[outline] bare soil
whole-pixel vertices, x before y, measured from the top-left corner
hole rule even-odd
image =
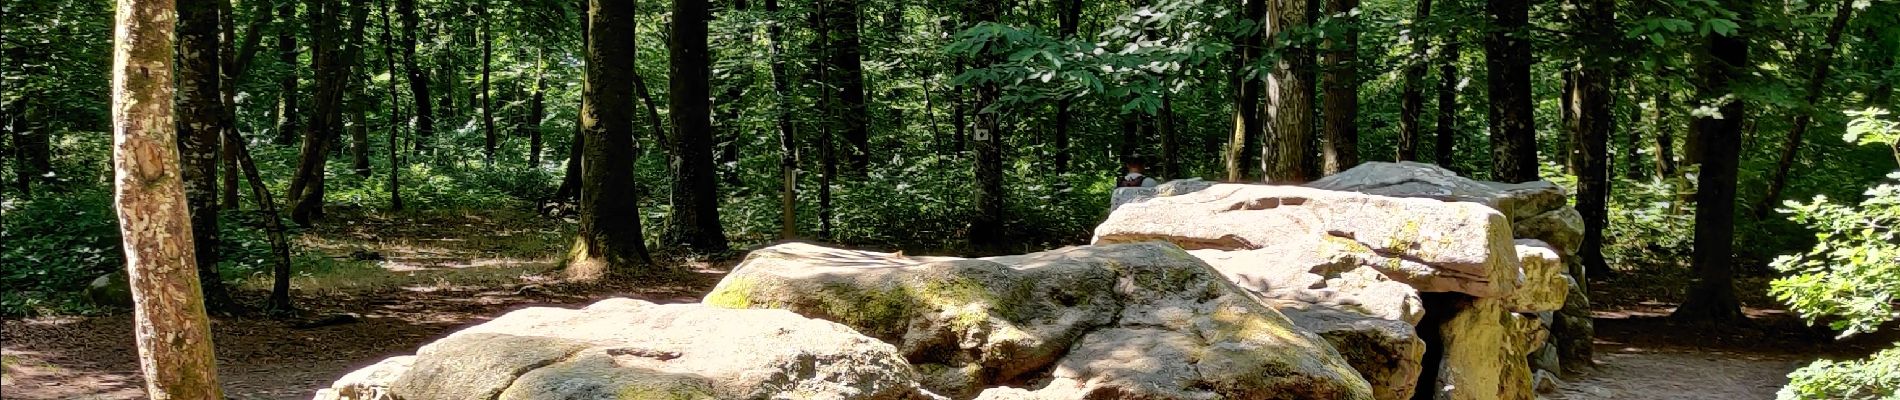
[[[563,284],[550,270],[562,248],[559,223],[486,216],[430,216],[422,217],[369,217],[354,224],[306,232],[299,244],[347,258],[351,252],[370,251],[387,257],[374,263],[387,275],[372,277],[378,284],[358,285],[317,278],[299,281],[298,305],[304,310],[298,317],[283,319],[254,314],[214,317],[213,329],[221,380],[229,397],[236,399],[307,399],[341,375],[390,356],[412,353],[418,346],[462,327],[481,323],[508,311],[531,306],[575,307],[610,297],[632,297],[657,302],[694,302],[724,274],[721,266],[685,263],[688,272],[669,283]],[[1621,288],[1592,294],[1598,300],[1598,370],[1566,379],[1560,390],[1544,397],[1567,400],[1632,399],[1771,399],[1791,371],[1819,357],[1856,357],[1893,342],[1892,336],[1835,342],[1780,310],[1748,308],[1752,322],[1736,327],[1682,326],[1665,318],[1673,305],[1651,297],[1669,297],[1671,293],[1631,280],[1597,286]],[[129,313],[91,317],[56,317],[6,321],[0,333],[0,399],[144,399]],[[309,322],[345,313],[361,316],[353,322],[309,328]],[[245,301],[260,305],[264,293],[252,288],[238,292]],[[1761,293],[1752,283],[1744,283],[1742,292]],[[489,232],[478,239],[469,232]]]

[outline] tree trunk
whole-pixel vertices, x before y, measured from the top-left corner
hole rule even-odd
[[[197,278],[189,212],[184,189],[173,116],[173,41],[174,4],[167,0],[121,0],[117,4],[112,76],[113,153],[115,202],[126,257],[129,287],[135,306],[135,336],[148,396],[154,399],[220,399],[224,397],[218,383],[209,322]]]
[[[1160,176],[1176,178],[1185,177],[1180,168],[1178,134],[1171,96],[1165,92],[1161,94],[1161,105],[1157,112],[1157,128],[1161,143],[1161,156],[1158,164]]]
[[[1819,53],[1812,57],[1814,70],[1805,85],[1805,94],[1801,109],[1797,109],[1793,123],[1784,142],[1775,171],[1764,196],[1754,209],[1755,218],[1765,218],[1778,202],[1803,143],[1804,135],[1813,122],[1812,118],[1830,74],[1832,65],[1846,27],[1851,18],[1854,7],[1844,2],[1838,5],[1838,9],[1829,26],[1824,45],[1815,51]]]
[[[1431,17],[1431,0],[1417,0],[1415,16],[1407,27],[1411,51],[1404,71],[1400,110],[1399,133],[1395,161],[1412,161],[1418,158],[1417,149],[1422,131],[1421,119],[1424,105],[1424,78],[1427,71],[1429,47],[1424,38],[1424,29]]]
[[[416,48],[421,21],[415,4],[416,0],[396,0],[396,10],[402,22],[403,42],[402,50],[406,73],[412,98],[414,99],[415,127],[415,136],[412,140],[418,153],[428,149],[433,138],[435,118],[430,90],[431,77],[417,60]]]
[[[1640,89],[1636,86],[1633,74],[1627,73],[1620,74],[1627,83],[1628,93],[1620,97],[1622,101],[1630,104],[1627,122],[1621,129],[1624,133],[1621,159],[1615,162],[1621,166],[1625,178],[1633,181],[1642,179],[1643,175],[1640,159],[1640,144],[1643,138],[1643,133],[1640,129],[1642,116],[1640,101],[1641,95]],[[1618,127],[1611,127],[1612,131],[1616,131]]]
[[[829,39],[830,35],[829,19],[825,10],[829,5],[829,1],[814,1],[815,7],[810,19],[816,38],[811,43],[817,47],[812,65],[817,67],[813,74],[819,84],[817,105],[819,118],[817,125],[820,170],[818,194],[819,205],[818,210],[820,226],[819,234],[821,239],[829,240],[832,236],[832,185],[837,173],[837,159],[834,149],[834,141],[837,111],[836,110],[835,91],[825,87],[835,73],[827,55],[831,53],[830,47],[834,45]]]
[[[567,272],[571,278],[586,280],[612,276],[634,276],[650,274],[652,265],[642,236],[635,179],[633,175],[633,119],[626,111],[633,108],[632,91],[635,47],[633,25],[638,15],[637,5],[633,2],[609,0],[591,0],[587,28],[586,68],[581,111],[585,146],[579,229]]]
[[[368,136],[368,110],[374,106],[369,94],[371,82],[365,72],[359,79],[352,82],[350,105],[351,112],[349,129],[351,141],[352,170],[360,177],[367,177],[371,175],[370,158],[370,144]],[[364,59],[360,56],[355,63],[359,65],[363,65]]]
[[[338,136],[341,120],[343,93],[348,87],[352,70],[349,60],[354,60],[360,49],[360,39],[366,20],[368,7],[354,7],[350,9],[348,32],[344,32],[336,14],[345,6],[341,4],[323,4],[314,13],[313,69],[319,83],[314,101],[315,110],[306,129],[297,171],[290,185],[291,219],[301,225],[307,226],[324,217],[324,161],[332,139]]]
[[[563,180],[552,199],[556,201],[572,201],[578,199],[582,187],[583,167],[586,135],[583,128],[586,123],[586,114],[577,112],[573,134],[564,170]],[[591,19],[590,7],[591,0],[579,0],[580,20],[578,25],[581,29],[580,35],[583,47],[582,62],[584,71],[589,62],[585,53],[591,49],[591,30],[589,26]]]
[[[400,111],[400,95],[397,88],[397,69],[396,54],[393,43],[394,39],[391,21],[391,10],[385,0],[377,0],[377,6],[382,11],[381,16],[382,31],[380,38],[382,42],[386,72],[389,76],[387,90],[390,99],[388,119],[387,156],[390,167],[387,187],[390,194],[390,211],[400,211],[404,208],[400,190],[400,172],[402,164],[399,154],[400,121],[404,121]]]
[[[1345,29],[1341,38],[1329,37],[1323,45],[1326,49],[1323,68],[1323,86],[1326,90],[1324,127],[1325,140],[1323,175],[1332,175],[1359,165],[1357,120],[1358,112],[1358,89],[1356,52],[1358,39],[1356,11],[1360,4],[1359,0],[1326,0],[1328,15],[1344,16]]]
[[[710,67],[708,40],[709,5],[707,0],[673,0],[673,21],[669,37],[670,72],[668,93],[673,131],[667,143],[671,148],[668,153],[673,179],[670,201],[672,213],[662,237],[665,244],[685,246],[700,254],[714,254],[727,251],[728,245],[719,216],[718,185],[712,150]]]
[[[990,107],[1000,99],[1001,87],[993,82],[975,87],[976,97],[971,109],[977,111],[975,124],[971,132],[975,150],[974,177],[976,185],[974,200],[976,211],[970,224],[969,239],[972,248],[979,253],[996,252],[1002,250],[1007,241],[1004,235],[1006,200],[1004,186],[1003,133],[1000,121],[1000,111]],[[998,20],[1001,5],[995,2],[974,1],[967,2],[969,22],[993,22]],[[997,55],[987,49],[978,55],[974,61],[978,65],[993,65],[1001,61]]]
[[[1263,179],[1270,183],[1302,183],[1317,178],[1308,173],[1308,165],[1313,157],[1314,117],[1313,55],[1311,49],[1300,47],[1284,48],[1267,83],[1267,118],[1273,126],[1263,146],[1262,163]],[[1289,40],[1281,36],[1303,31],[1310,23],[1317,10],[1312,10],[1308,0],[1269,0],[1268,12],[1271,20],[1267,25],[1268,42]]]
[[[775,122],[779,137],[779,161],[781,177],[781,238],[791,238],[797,235],[797,175],[798,161],[797,144],[791,121],[788,97],[789,93],[789,82],[784,62],[781,58],[781,39],[783,35],[783,28],[775,18],[767,27],[769,46],[769,60],[773,89]],[[777,0],[765,0],[766,12],[771,15],[779,15],[780,7]]]
[[[1720,119],[1703,115],[1695,120],[1703,155],[1696,195],[1695,238],[1693,260],[1696,278],[1685,300],[1671,315],[1678,319],[1694,321],[1733,322],[1745,319],[1733,286],[1733,238],[1735,231],[1733,222],[1742,127],[1747,117],[1746,102],[1734,100],[1719,104]],[[1711,99],[1730,96],[1735,79],[1744,79],[1750,68],[1746,38],[1740,32],[1729,35],[1708,35],[1708,53],[1701,64],[1702,81],[1698,91],[1700,98]],[[1751,0],[1722,0],[1723,7],[1741,14],[1746,21],[1752,8]]]
[[[750,63],[743,57],[750,54],[734,53],[740,57],[736,62],[747,66],[728,70],[729,81],[721,82],[725,88],[715,100],[713,104],[717,117],[714,122],[714,135],[717,146],[716,152],[717,162],[716,167],[719,179],[724,185],[735,189],[742,188],[740,164],[740,149],[746,135],[741,131],[742,105],[746,89],[751,86],[752,78]],[[724,13],[743,13],[751,8],[747,0],[731,0]],[[739,47],[750,47],[753,36],[748,31],[738,35]]]
[[[279,23],[277,27],[276,48],[279,60],[284,70],[279,82],[276,128],[276,142],[281,145],[292,143],[301,130],[300,121],[297,66],[299,54],[296,31],[297,23],[296,10],[297,1],[282,0],[278,2],[277,17]]]
[[[1243,5],[1244,19],[1262,23],[1255,29],[1242,33],[1237,44],[1237,55],[1232,81],[1235,88],[1234,129],[1229,138],[1224,156],[1226,181],[1237,182],[1248,180],[1247,166],[1252,165],[1255,143],[1263,137],[1264,128],[1261,113],[1263,81],[1256,73],[1264,48],[1264,42],[1267,0],[1245,0]]]
[[[1572,76],[1574,84],[1570,131],[1574,134],[1573,152],[1578,155],[1578,191],[1576,207],[1584,222],[1584,233],[1578,256],[1590,277],[1607,277],[1611,272],[1602,255],[1604,230],[1608,222],[1607,202],[1610,188],[1609,141],[1614,129],[1613,94],[1611,83],[1615,63],[1608,58],[1615,52],[1603,38],[1615,37],[1615,0],[1580,0],[1574,20],[1582,25],[1579,41],[1584,44],[1584,58]]]
[[[1446,42],[1443,46],[1439,58],[1439,81],[1437,89],[1437,117],[1435,123],[1435,150],[1434,158],[1437,164],[1452,171],[1464,173],[1455,163],[1455,147],[1457,140],[1457,116],[1459,108],[1457,104],[1457,93],[1462,86],[1460,82],[1462,78],[1458,74],[1458,63],[1460,56],[1461,45],[1455,35],[1448,35]]]
[[[1656,133],[1655,166],[1658,180],[1673,179],[1677,174],[1677,168],[1674,151],[1674,137],[1667,110],[1670,94],[1666,91],[1658,91],[1653,98],[1653,102],[1651,127]]]
[[[486,165],[492,167],[494,163],[498,144],[494,124],[491,82],[492,46],[493,39],[489,19],[489,0],[481,0],[477,4],[482,46],[481,89],[481,101],[484,135],[484,153]]]
[[[1072,130],[1074,98],[1065,96],[1057,99],[1055,120],[1054,143],[1055,150],[1053,167],[1055,175],[1062,175],[1068,172],[1071,160],[1070,145]],[[1066,40],[1077,38],[1082,11],[1085,5],[1082,0],[1063,0],[1059,3],[1061,8],[1058,20],[1060,37]],[[1246,46],[1243,40],[1242,51],[1250,48],[1257,52],[1258,45]],[[1254,9],[1258,9],[1259,0],[1249,0],[1251,4],[1255,4]],[[1249,35],[1253,40],[1258,41],[1258,35]],[[1245,138],[1238,140],[1244,146]]]
[[[546,62],[538,51],[537,53],[536,70],[533,91],[530,97],[529,116],[523,129],[529,138],[529,146],[528,163],[532,168],[540,169],[544,144],[541,126],[546,113],[545,94],[547,89],[545,80]]]
[[[1487,0],[1486,12],[1493,18],[1493,31],[1488,33],[1485,41],[1489,101],[1490,138],[1493,160],[1493,179],[1501,182],[1514,183],[1534,181],[1539,179],[1531,81],[1532,51],[1527,35],[1530,3],[1520,0]]]
[[[178,106],[177,133],[183,186],[188,201],[196,260],[205,302],[210,310],[231,311],[234,306],[217,270],[220,259],[218,217],[219,204],[218,177],[220,133],[226,124],[221,89],[220,0],[184,0],[178,4],[176,29],[179,50],[177,74]]]
[[[259,173],[244,141],[238,137],[226,137],[227,143],[235,143],[232,147],[243,173],[246,177],[261,216],[265,222],[267,235],[273,254],[273,286],[265,308],[273,313],[285,313],[293,310],[289,295],[291,271],[290,251],[285,229],[272,196],[260,177]],[[226,131],[227,134],[235,134],[234,131]]]
[[[1574,66],[1570,66],[1561,72],[1562,82],[1560,97],[1560,114],[1561,138],[1557,144],[1557,152],[1565,172],[1574,175],[1580,173],[1582,162],[1582,151],[1575,146],[1578,141],[1576,128],[1577,110],[1575,102],[1578,88],[1577,79],[1577,73]],[[1578,7],[1573,3],[1565,3],[1571,7]]]
[[[870,156],[869,133],[870,120],[867,113],[864,76],[861,60],[860,32],[861,6],[859,0],[818,0],[829,3],[823,10],[829,35],[825,37],[828,42],[827,62],[831,65],[828,87],[837,92],[838,123],[842,124],[842,136],[849,147],[846,157],[851,175],[863,177],[867,172]]]

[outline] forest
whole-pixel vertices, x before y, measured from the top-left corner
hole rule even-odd
[[[346,373],[525,306],[579,307],[609,298],[710,305],[795,242],[908,258],[1013,256],[1104,243],[1131,186],[1163,181],[1151,207],[1195,184],[1320,187],[1357,167],[1437,168],[1497,189],[1548,181],[1578,217],[1575,250],[1553,242],[1592,338],[1582,343],[1587,366],[1553,371],[1554,389],[1525,399],[1900,398],[1895,300],[1900,282],[1900,122],[1893,93],[1900,80],[1900,2],[1885,0],[668,0],[0,0],[0,307],[4,398],[305,398]],[[1439,358],[1439,293],[1422,293],[1421,353]],[[847,312],[792,310],[886,339]],[[1051,380],[992,371],[974,375],[989,386],[1041,384]],[[1211,240],[1170,239],[1194,256],[1232,235]],[[1421,382],[1412,398],[1485,399],[1437,392]],[[1259,212],[1327,197],[1232,207]]]

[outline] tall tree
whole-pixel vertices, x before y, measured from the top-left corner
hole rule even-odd
[[[627,111],[633,108],[634,35],[632,31],[638,11],[635,3],[615,0],[590,0],[588,9],[586,67],[581,110],[581,130],[585,136],[580,201],[580,221],[576,244],[571,254],[566,274],[575,279],[597,279],[608,276],[634,276],[652,273],[645,268],[652,266],[642,235],[635,179],[633,175],[633,120]]]
[[[1005,224],[1006,194],[1004,187],[1003,133],[1000,118],[1001,111],[992,106],[1001,98],[1001,86],[991,81],[974,87],[975,97],[971,109],[976,111],[976,121],[970,134],[976,155],[974,164],[976,212],[971,221],[969,233],[971,246],[981,252],[1000,251],[1006,241],[1003,230]],[[995,1],[966,1],[968,20],[972,22],[997,22],[1000,15],[1000,4]],[[985,48],[977,53],[976,65],[992,65],[1001,60],[994,50]]]
[[[662,240],[668,244],[683,245],[699,253],[717,253],[727,251],[728,245],[719,216],[718,184],[712,151],[713,139],[711,119],[710,57],[708,43],[708,25],[710,18],[710,6],[708,0],[673,0],[673,18],[668,45],[670,58],[669,99],[673,132],[670,136],[669,164],[673,179],[670,201],[673,207]]]
[[[1418,159],[1417,149],[1423,129],[1420,120],[1423,113],[1425,84],[1424,80],[1427,70],[1428,55],[1430,47],[1425,39],[1425,31],[1430,27],[1432,0],[1416,0],[1415,14],[1402,37],[1411,48],[1406,60],[1403,78],[1400,109],[1399,131],[1395,157],[1396,161],[1409,161]]]
[[[1315,97],[1314,84],[1313,55],[1309,46],[1286,36],[1296,36],[1310,25],[1318,11],[1314,7],[1316,1],[1304,0],[1269,0],[1267,41],[1292,44],[1283,49],[1267,82],[1267,118],[1272,125],[1263,146],[1262,167],[1264,180],[1273,183],[1301,183],[1316,178],[1307,167],[1313,160]]]
[[[494,126],[492,93],[491,86],[491,70],[493,47],[493,36],[491,31],[490,22],[489,0],[480,0],[476,6],[479,22],[480,38],[482,49],[482,58],[480,90],[484,136],[484,153],[486,165],[493,166],[497,145],[497,138]]]
[[[1266,13],[1268,0],[1245,0],[1243,6],[1244,18],[1254,23],[1251,28],[1240,34],[1237,49],[1236,61],[1232,81],[1235,95],[1234,116],[1234,129],[1228,141],[1224,156],[1226,180],[1237,182],[1247,180],[1246,166],[1251,165],[1256,141],[1263,137],[1264,128],[1261,113],[1263,82],[1257,75],[1257,64],[1261,62],[1264,48],[1263,39],[1268,22]]]
[[[1712,34],[1707,37],[1707,51],[1701,55],[1699,97],[1717,109],[1717,114],[1698,115],[1691,129],[1698,134],[1702,153],[1701,168],[1697,178],[1694,253],[1692,257],[1696,278],[1685,300],[1672,316],[1682,320],[1726,322],[1744,319],[1733,284],[1733,258],[1734,214],[1742,128],[1748,116],[1746,104],[1734,92],[1736,82],[1749,74],[1749,49],[1747,40],[1739,31],[1728,34]],[[1720,5],[1739,14],[1742,21],[1749,21],[1754,0],[1721,0]]]
[[[1323,174],[1330,175],[1343,171],[1359,164],[1357,119],[1358,115],[1358,94],[1357,61],[1359,0],[1326,0],[1326,9],[1332,23],[1337,25],[1326,35],[1322,83],[1325,89],[1323,130],[1325,135]]]
[[[789,79],[781,52],[781,40],[784,35],[778,0],[765,0],[765,11],[774,18],[767,25],[767,36],[769,43],[769,59],[774,99],[775,126],[779,137],[779,159],[781,179],[781,238],[791,238],[797,235],[797,191],[798,147],[793,129],[789,107]]]
[[[226,123],[222,96],[220,0],[183,0],[177,3],[176,31],[180,65],[177,70],[178,110],[177,133],[183,184],[188,203],[200,283],[207,305],[214,310],[229,310],[233,304],[217,270],[220,241],[218,223],[219,198],[217,173],[220,156],[220,134]]]
[[[301,129],[300,121],[297,66],[299,55],[297,36],[297,1],[282,0],[278,1],[276,35],[276,51],[284,72],[279,78],[279,87],[275,138],[278,144],[288,144],[293,142]]]
[[[401,102],[397,87],[398,76],[396,54],[393,48],[393,33],[391,21],[392,11],[384,0],[377,0],[377,5],[381,12],[381,36],[386,72],[389,78],[387,82],[387,91],[390,100],[389,107],[387,146],[387,157],[389,164],[389,173],[387,188],[390,194],[390,211],[400,211],[404,208],[401,194],[400,171],[403,164],[399,155],[400,124],[395,121],[403,121],[400,110]]]
[[[714,134],[717,145],[716,153],[719,178],[724,185],[735,188],[741,187],[742,183],[740,175],[740,155],[741,145],[747,135],[741,131],[744,93],[752,83],[751,68],[747,66],[726,70],[721,85],[725,87],[714,100],[713,106],[717,116],[714,121]],[[729,0],[723,14],[738,15],[750,10],[750,2],[746,0]],[[742,42],[739,48],[750,48],[753,37],[750,31],[742,31],[736,38]],[[738,53],[735,62],[745,63],[749,53]]]
[[[1530,2],[1519,0],[1486,0],[1486,12],[1491,18],[1490,30],[1485,39],[1488,91],[1490,104],[1488,109],[1494,180],[1513,183],[1533,181],[1539,179],[1531,81],[1532,49],[1528,36]]]
[[[1794,120],[1785,140],[1772,178],[1764,196],[1754,209],[1756,218],[1763,218],[1771,211],[1781,195],[1804,140],[1805,134],[1812,123],[1812,116],[1821,98],[1845,30],[1855,9],[1851,1],[1844,1],[1839,4],[1826,33],[1825,41],[1819,48],[1810,50],[1815,54],[1806,58],[1811,61],[1813,70],[1806,83],[1802,107],[1795,112]]]
[[[1579,156],[1576,209],[1583,218],[1584,234],[1578,255],[1589,276],[1606,277],[1610,270],[1602,255],[1604,229],[1607,225],[1610,176],[1608,161],[1609,154],[1609,136],[1614,132],[1613,92],[1610,87],[1616,63],[1610,57],[1616,54],[1612,38],[1616,37],[1615,0],[1578,0],[1574,20],[1580,24],[1575,40],[1583,45],[1583,57],[1572,75],[1574,86],[1569,130],[1575,139],[1573,151]]]
[[[535,76],[529,102],[529,113],[527,121],[522,128],[528,136],[530,145],[528,155],[529,166],[540,169],[544,144],[541,125],[546,113],[545,92],[547,91],[546,74],[547,67],[545,58],[541,51],[536,51]]]
[[[129,287],[135,306],[135,334],[141,370],[145,378],[147,393],[153,399],[223,399],[217,378],[211,335],[197,276],[188,207],[184,191],[173,114],[173,44],[175,4],[168,0],[124,0],[117,2],[112,71],[112,116],[115,201],[127,264]]]
[[[415,126],[415,136],[412,140],[417,150],[421,151],[431,146],[434,130],[435,117],[430,89],[431,77],[418,60],[416,48],[421,22],[415,0],[395,0],[396,11],[400,16],[402,27],[402,53],[411,96],[414,100]]]
[[[351,143],[350,151],[352,171],[360,177],[367,177],[371,175],[370,158],[370,143],[368,133],[368,110],[374,108],[373,99],[370,94],[371,82],[367,74],[367,68],[360,68],[363,70],[349,85],[351,86],[349,104],[349,131]],[[360,52],[355,64],[363,65],[364,60]]]
[[[861,176],[867,173],[870,156],[869,131],[870,120],[867,112],[860,32],[862,3],[858,0],[819,0],[827,3],[823,9],[829,34],[825,37],[828,43],[826,61],[830,66],[828,87],[836,92],[837,106],[833,109],[837,113],[835,123],[841,124],[841,133],[850,150],[846,153],[850,174]]]
[[[354,60],[360,50],[362,33],[366,20],[368,7],[364,5],[353,7],[325,2],[317,2],[318,8],[312,11],[313,51],[313,68],[318,86],[313,98],[314,110],[306,127],[297,169],[289,188],[292,221],[307,226],[324,217],[325,175],[325,158],[329,151],[331,143],[340,134],[344,91],[348,88]],[[347,30],[338,16],[346,7],[349,12]]]
[[[1651,128],[1656,132],[1655,153],[1654,161],[1658,179],[1671,179],[1677,175],[1677,163],[1674,148],[1675,144],[1674,127],[1669,124],[1670,115],[1668,111],[1670,95],[1667,91],[1658,91],[1653,97],[1651,111]]]
[[[1457,131],[1456,127],[1458,111],[1457,94],[1462,86],[1458,68],[1461,49],[1455,34],[1448,34],[1447,40],[1441,48],[1439,58],[1439,80],[1437,88],[1437,117],[1435,123],[1435,150],[1434,159],[1437,164],[1450,170],[1462,172],[1454,160]]]
[[[1055,174],[1060,175],[1067,173],[1071,162],[1070,145],[1073,127],[1073,115],[1074,97],[1063,96],[1056,100],[1054,139],[1055,150],[1053,167]],[[1074,39],[1078,34],[1084,2],[1080,0],[1061,0],[1058,22],[1058,33],[1064,39]],[[1259,35],[1245,35],[1255,41],[1251,48],[1257,53]],[[1256,9],[1262,0],[1248,0]],[[1249,48],[1243,39],[1242,48],[1243,53]],[[1245,136],[1236,141],[1244,146]],[[1241,99],[1240,105],[1250,104]],[[1258,130],[1257,120],[1253,128]],[[1257,108],[1253,118],[1257,119]],[[1257,90],[1254,94],[1257,104]]]

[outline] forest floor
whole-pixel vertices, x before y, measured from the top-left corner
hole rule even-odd
[[[427,341],[519,308],[533,306],[575,307],[610,297],[632,297],[657,302],[694,302],[715,284],[729,264],[685,264],[689,274],[665,285],[630,283],[599,285],[561,283],[552,271],[565,249],[563,224],[529,215],[429,215],[397,217],[363,216],[350,225],[335,224],[299,235],[299,244],[341,259],[378,267],[374,271],[346,268],[299,277],[297,303],[304,311],[301,318],[277,319],[254,315],[216,317],[213,326],[221,379],[228,396],[235,399],[305,399],[343,374],[390,356],[408,354]],[[1671,291],[1648,287],[1671,279],[1619,278],[1607,284],[1617,289],[1597,290],[1598,371],[1572,378],[1550,399],[1770,399],[1786,380],[1787,373],[1819,356],[1860,356],[1892,342],[1891,336],[1835,342],[1804,327],[1797,319],[1777,309],[1748,309],[1752,322],[1745,327],[1711,330],[1675,325],[1665,318],[1674,305],[1644,296],[1668,296]],[[129,312],[93,317],[51,317],[6,321],[0,335],[0,396],[9,399],[143,399]],[[261,304],[263,282],[240,284],[239,296],[252,304]],[[359,316],[353,321],[314,327],[310,322],[344,314]],[[1758,280],[1742,283],[1743,292],[1760,293]]]

